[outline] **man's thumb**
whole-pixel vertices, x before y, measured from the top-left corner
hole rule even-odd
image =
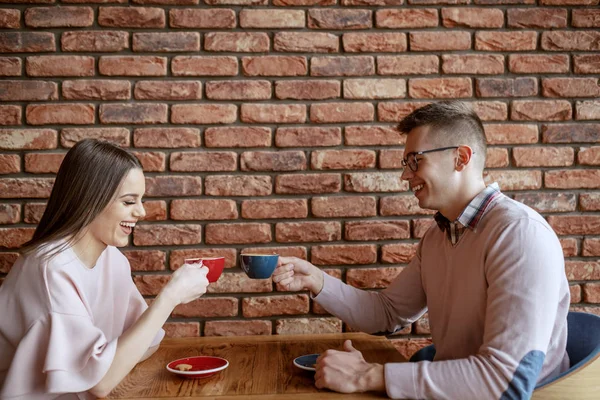
[[[350,352],[357,351],[353,346],[351,340],[346,340],[344,343],[343,347],[345,351]]]

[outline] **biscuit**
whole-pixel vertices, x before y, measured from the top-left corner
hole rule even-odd
[[[175,368],[181,371],[188,371],[192,369],[192,365],[183,363],[182,364],[178,364]]]

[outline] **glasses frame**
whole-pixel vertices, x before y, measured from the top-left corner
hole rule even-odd
[[[443,151],[451,149],[457,149],[462,146],[451,146],[447,147],[444,147],[427,150],[415,152],[411,152],[407,154],[405,158],[403,158],[401,163],[403,167],[407,167],[413,172],[417,172],[418,168],[418,161],[417,156],[422,155],[429,153]],[[414,160],[414,169],[410,160],[410,159]]]

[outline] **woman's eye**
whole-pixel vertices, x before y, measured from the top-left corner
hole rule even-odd
[[[133,201],[125,201],[124,204],[129,205],[133,205],[136,203]]]

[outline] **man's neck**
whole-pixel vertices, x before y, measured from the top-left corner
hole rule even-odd
[[[474,198],[485,189],[486,185],[482,177],[481,179],[473,180],[469,184],[465,184],[457,193],[456,198],[448,205],[449,206],[439,210],[442,215],[450,221],[455,221]]]

